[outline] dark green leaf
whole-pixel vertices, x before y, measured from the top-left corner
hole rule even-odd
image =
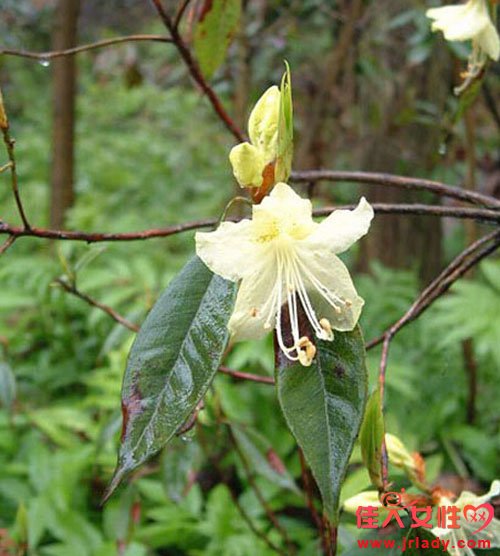
[[[123,428],[117,468],[108,492],[109,497],[124,475],[137,467],[162,448],[174,435],[189,417],[213,380],[228,340],[227,323],[232,312],[235,297],[236,285],[213,274],[196,256],[184,268],[163,293],[147,317],[138,334],[130,352],[122,389]]]
[[[333,342],[318,341],[316,357],[310,367],[304,367],[298,363],[291,363],[278,349],[276,380],[279,401],[289,427],[302,450],[315,478],[322,496],[325,513],[334,525],[338,520],[338,509],[340,489],[351,453],[362,421],[367,396],[367,375],[363,337],[358,326],[354,331],[343,333],[336,332]]]
[[[239,21],[241,13],[241,0],[205,0],[200,18],[196,27],[194,39],[194,47],[197,58],[203,73],[207,77],[211,77],[217,69],[224,61],[228,47],[231,41]]]
[[[383,415],[381,405],[380,389],[378,387],[370,397],[367,404],[365,415],[360,432],[360,442],[362,457],[373,484],[377,487],[382,487],[381,450],[385,432]]]

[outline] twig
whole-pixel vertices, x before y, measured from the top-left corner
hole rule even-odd
[[[8,121],[1,128],[3,139],[9,160],[8,164],[3,166],[4,169],[7,165],[10,169],[11,177],[11,185],[16,205],[17,205],[18,211],[24,226],[23,231],[30,231],[30,225],[26,216],[19,192],[15,153],[15,140],[10,135]]]
[[[7,251],[12,245],[16,240],[17,238],[13,236],[9,236],[5,242],[0,246],[0,255],[1,255]]]
[[[187,231],[210,227],[217,225],[218,219],[203,219],[170,226],[162,228],[151,229],[135,232],[110,233],[102,232],[88,232],[60,230],[32,227],[28,229],[12,226],[7,223],[0,223],[0,234],[5,234],[17,237],[34,237],[42,239],[81,241],[92,243],[110,241],[132,241],[166,237]],[[446,207],[417,204],[394,204],[374,203],[372,206],[377,214],[414,214],[465,219],[469,218],[487,222],[500,222],[500,211],[488,209],[461,207]],[[324,216],[337,209],[352,209],[356,205],[342,205],[322,208],[314,211],[314,216]]]
[[[500,208],[500,201],[491,196],[450,186],[437,181],[382,173],[349,171],[311,170],[311,171],[292,172],[291,180],[298,183],[303,182],[307,184],[317,181],[350,182],[396,187],[405,189],[424,190],[429,191],[441,196],[445,196],[476,204],[483,205],[492,208]]]
[[[112,308],[94,299],[93,298],[77,289],[75,285],[70,283],[63,279],[59,278],[54,281],[63,288],[67,292],[77,297],[86,302],[86,303],[103,311],[107,314],[114,320],[125,327],[134,332],[138,332],[139,326],[129,321]]]
[[[218,370],[222,373],[230,376],[236,379],[249,381],[273,385],[275,382],[273,378],[271,377],[238,371],[229,368],[225,366],[221,366]]]
[[[219,98],[213,89],[205,79],[197,62],[192,55],[190,50],[180,34],[174,22],[164,8],[160,0],[151,0],[165,26],[168,30],[171,36],[172,40],[185,63],[190,74],[208,98],[218,116],[227,128],[240,143],[245,140],[244,134],[240,130],[224,108]]]
[[[436,298],[436,291],[440,295],[450,287],[454,281],[459,278],[470,268],[479,262],[485,256],[482,251],[470,260],[465,271],[462,271],[464,263],[475,251],[489,242],[494,241],[492,248],[488,248],[487,255],[498,247],[500,240],[500,231],[495,230],[475,242],[459,254],[421,293],[404,315],[381,335],[367,343],[366,348],[369,350],[383,342],[386,336],[392,331],[399,332],[403,327],[421,314]],[[444,286],[444,291],[441,291]]]
[[[177,30],[178,29],[181,22],[183,16],[190,2],[190,0],[182,0],[182,1],[178,9],[174,22],[174,26]]]
[[[268,518],[275,528],[280,534],[289,551],[289,555],[295,553],[295,549],[287,533],[268,504],[255,480],[252,470],[231,429],[231,427],[228,427],[229,435],[234,448],[243,466],[249,484]]]
[[[393,214],[408,215],[412,214],[426,216],[449,217],[461,219],[468,219],[489,222],[495,222],[500,223],[500,210],[496,209],[461,207],[448,207],[437,205],[430,205],[414,203],[410,204],[401,204],[373,203],[372,207],[377,214]],[[314,216],[325,216],[330,214],[334,210],[341,209],[352,209],[356,205],[347,205],[343,206],[332,206],[314,210]]]
[[[415,301],[407,312],[382,335],[368,344],[367,350],[383,341],[382,350],[379,368],[379,383],[382,412],[384,408],[386,374],[390,344],[395,335],[407,324],[423,313],[433,302],[450,288],[452,284],[483,259],[497,249],[500,244],[500,231],[495,231],[475,242],[454,259],[448,266],[420,295]],[[388,464],[387,451],[384,440],[382,444],[381,462],[382,470],[382,480],[384,491],[388,485]],[[491,245],[486,245],[491,242]]]
[[[84,52],[109,46],[122,43],[146,41],[168,43],[172,43],[172,39],[163,35],[149,34],[138,34],[136,35],[131,35],[102,40],[92,43],[58,51],[35,52],[31,51],[10,49],[0,49],[0,55],[6,55],[32,59],[40,61],[49,61],[56,58],[74,55]]]

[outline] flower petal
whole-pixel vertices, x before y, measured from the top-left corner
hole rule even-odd
[[[196,253],[213,272],[231,281],[237,281],[251,272],[259,260],[259,250],[263,248],[251,240],[252,222],[246,219],[237,223],[229,222],[223,222],[214,232],[199,232],[195,234]]]
[[[476,38],[476,40],[481,49],[493,60],[498,61],[500,58],[500,38],[498,32],[496,28],[491,21],[484,29]]]
[[[333,330],[344,331],[350,331],[357,325],[364,301],[357,293],[347,268],[339,258],[326,250],[310,251],[305,247],[297,248],[297,254],[308,295],[318,319],[327,318]],[[340,302],[336,305],[340,310],[336,310],[318,290],[318,282],[330,296],[339,298],[345,302]]]
[[[288,185],[284,183],[278,183],[259,205],[253,205],[253,222],[256,237],[268,239],[284,234],[294,239],[303,239],[312,233],[318,226],[312,219],[312,205],[308,199],[303,199]]]
[[[337,210],[333,212],[324,220],[320,224],[312,235],[304,240],[311,251],[323,250],[335,253],[341,253],[348,249],[351,245],[367,233],[372,219],[374,215],[373,209],[363,196],[354,210]]]
[[[234,175],[241,187],[260,187],[263,182],[263,172],[266,166],[266,162],[261,152],[254,146],[246,142],[235,146],[230,152],[229,157],[233,170]]]
[[[237,296],[235,307],[228,326],[233,341],[259,339],[265,336],[275,327],[276,317],[276,309],[272,296],[276,283],[277,276],[273,253],[269,247],[260,264],[246,277],[242,281]]]
[[[446,40],[453,41],[462,41],[469,40],[477,36],[491,22],[486,4],[483,0],[470,0],[466,4],[462,5],[444,7],[431,9],[426,12],[427,17],[435,20],[432,26],[432,30],[441,30]]]

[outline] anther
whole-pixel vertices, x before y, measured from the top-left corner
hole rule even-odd
[[[319,322],[320,325],[324,333],[324,335],[323,339],[330,341],[332,341],[334,337],[334,336],[331,325],[328,319],[324,318],[321,318]]]
[[[316,354],[316,346],[310,341],[308,337],[304,336],[305,337],[301,337],[297,343],[296,348],[299,362],[304,366],[310,366]]]

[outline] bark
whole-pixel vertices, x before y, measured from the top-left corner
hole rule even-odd
[[[62,228],[67,210],[74,203],[74,140],[76,89],[76,58],[70,55],[53,60],[53,125],[51,199],[50,218],[51,226],[55,228]],[[56,9],[55,24],[53,32],[52,49],[59,50],[70,48],[76,45],[77,37],[77,25],[80,6],[80,0],[59,0]]]

